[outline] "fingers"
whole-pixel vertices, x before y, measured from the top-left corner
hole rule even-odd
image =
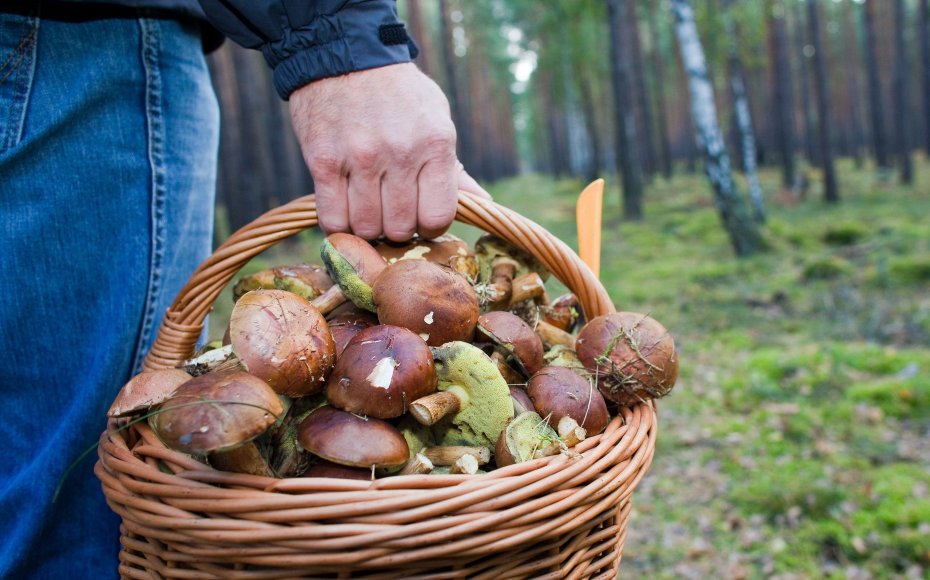
[[[418,208],[417,172],[408,168],[392,167],[385,172],[381,184],[382,228],[384,236],[393,241],[403,242],[410,239],[417,232]]]
[[[458,189],[472,193],[489,200],[493,199],[490,193],[489,193],[482,187],[465,171],[463,167],[459,163],[458,185]]]
[[[348,179],[340,163],[328,163],[317,158],[313,158],[307,161],[313,175],[319,225],[325,234],[350,231],[348,197]]]
[[[417,187],[419,191],[417,208],[418,233],[424,238],[434,238],[444,233],[452,223],[456,214],[458,198],[456,174],[459,168],[453,163],[435,160],[426,163],[420,171],[417,181]]]
[[[365,167],[351,173],[348,178],[348,215],[349,223],[352,233],[367,240],[379,238],[382,232],[381,171],[369,167]]]

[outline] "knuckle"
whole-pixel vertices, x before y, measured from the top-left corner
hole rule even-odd
[[[321,151],[310,155],[308,161],[308,167],[313,175],[318,179],[323,178],[323,179],[341,174],[344,166],[343,158],[333,152]]]

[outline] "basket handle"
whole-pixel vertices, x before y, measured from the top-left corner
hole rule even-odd
[[[142,365],[147,370],[177,366],[193,354],[207,315],[221,292],[234,276],[250,259],[283,240],[318,224],[315,195],[308,195],[271,210],[237,231],[199,266],[167,311],[152,347]],[[492,201],[460,190],[456,220],[491,233],[532,254],[538,259],[577,296],[584,312],[590,317],[611,313],[615,309],[601,283],[570,247],[533,221]]]

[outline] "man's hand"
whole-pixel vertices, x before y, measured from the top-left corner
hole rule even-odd
[[[417,233],[428,238],[437,236],[445,231],[455,218],[458,187],[489,197],[463,170],[456,157],[456,133],[451,119],[448,102],[439,87],[413,64],[405,63],[361,71],[313,82],[295,91],[290,98],[291,117],[303,154],[314,180],[320,226],[326,233],[350,232],[370,240],[383,235],[392,240],[405,241]]]

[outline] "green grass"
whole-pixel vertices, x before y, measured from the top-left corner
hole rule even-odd
[[[770,219],[764,230],[767,250],[749,259],[736,260],[712,203],[706,179],[700,175],[680,175],[669,181],[655,180],[646,191],[645,219],[635,223],[621,220],[618,180],[608,180],[601,279],[619,309],[648,312],[670,329],[680,350],[682,371],[678,386],[661,404],[660,436],[654,465],[636,493],[622,569],[628,577],[873,578],[930,577],[930,211],[930,163],[918,162],[917,187],[905,188],[843,161],[838,169],[842,202],[831,207],[821,202],[816,181],[807,199],[797,200],[779,191],[776,171],[761,174]],[[574,202],[584,183],[538,176],[525,176],[491,185],[495,200],[538,222],[575,248]],[[296,258],[292,249],[260,257],[247,266],[247,272]],[[230,299],[221,295],[212,333],[217,336]],[[473,240],[479,232],[457,225],[454,232]]]

